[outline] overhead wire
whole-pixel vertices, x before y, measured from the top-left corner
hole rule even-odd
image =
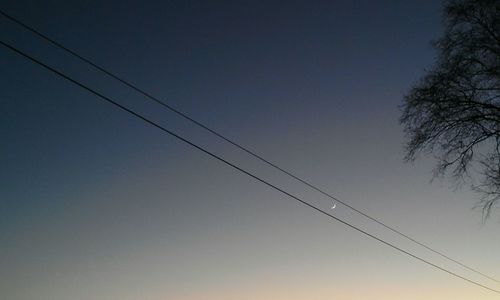
[[[429,261],[380,238],[352,224],[333,215],[289,192],[252,173],[214,153],[200,146],[176,133],[125,106],[93,89],[34,57],[5,42],[0,39],[0,45],[5,47],[34,63],[48,70],[62,78],[87,91],[101,99],[111,104],[115,107],[153,126],[183,142],[199,150],[213,158],[238,171],[289,197],[306,206],[328,217],[341,223],[350,228],[415,259],[455,277],[463,280],[477,286],[495,293],[500,294],[500,291],[487,286],[465,277]]]
[[[463,263],[462,262],[447,255],[423,243],[395,228],[371,216],[359,209],[323,190],[312,183],[279,166],[275,163],[269,160],[229,138],[169,104],[168,104],[149,93],[108,70],[100,66],[96,63],[60,43],[18,19],[0,10],[0,14],[6,18],[38,36],[57,47],[63,50],[82,61],[110,77],[141,94],[151,100],[198,126],[259,160],[298,181],[310,188],[335,201],[400,236],[450,261],[457,264],[466,269],[498,283],[500,283],[500,280],[497,279]]]

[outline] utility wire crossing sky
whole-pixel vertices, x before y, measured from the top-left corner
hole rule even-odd
[[[293,2],[263,1],[206,3],[194,1],[146,1],[140,4],[49,2],[6,0],[0,9],[0,40],[4,50],[0,78],[0,133],[4,141],[0,150],[0,246],[0,297],[16,300],[62,300],[147,299],[220,300],[385,299],[427,300],[436,299],[498,299],[498,231],[493,222],[479,227],[477,212],[470,211],[472,194],[469,190],[453,191],[429,182],[431,160],[415,166],[402,164],[403,139],[398,108],[404,93],[435,59],[428,42],[440,36],[442,6],[436,1],[402,2],[343,1]],[[21,57],[28,59],[85,90],[75,89],[44,73]],[[103,105],[90,100],[86,91],[114,105]],[[329,225],[333,219],[354,230]],[[199,152],[182,146],[176,139],[189,144]],[[234,176],[234,169],[253,178]],[[163,139],[164,132],[177,138]],[[294,201],[312,209],[300,209]],[[206,159],[200,151],[219,161]],[[431,272],[428,265],[443,272]],[[318,212],[329,218],[316,218]],[[390,248],[406,255],[395,255]],[[269,193],[269,187],[280,193]]]
[[[26,29],[52,44],[65,51],[121,83],[143,95],[147,98],[159,104],[216,136],[233,145],[270,166],[311,188],[336,201],[348,208],[401,236],[461,266],[482,276],[495,282],[500,283],[500,281],[473,268],[421,242],[373,217],[330,194],[326,192],[322,189],[274,163],[240,144],[230,139],[213,129],[191,117],[140,88],[132,84],[109,71],[73,50],[72,50],[23,22],[0,10],[1,15]],[[335,202],[331,208],[333,210],[336,206]]]

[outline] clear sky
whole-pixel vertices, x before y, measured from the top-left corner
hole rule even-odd
[[[99,100],[87,92],[60,79],[6,49],[0,47],[0,300],[119,300],[334,299],[500,299],[496,295],[445,274],[374,241],[299,204]],[[433,160],[421,159],[414,165],[402,163],[404,139],[398,120],[402,95],[432,64],[435,54],[429,44],[442,33],[440,1],[142,1],[138,2],[1,0],[0,8],[19,18],[222,133],[390,225],[492,276],[500,277],[500,247],[498,214],[482,227],[480,211],[471,210],[477,197],[466,188],[453,190],[446,181],[430,183]],[[0,17],[0,37],[181,134],[323,208],[331,207],[332,201],[300,185],[147,100]],[[498,285],[416,247],[337,205],[334,214],[444,267],[498,289]]]

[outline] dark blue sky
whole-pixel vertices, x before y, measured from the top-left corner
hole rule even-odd
[[[0,134],[3,140],[0,150],[0,243],[3,247],[0,262],[0,289],[10,299],[274,299],[347,299],[443,299],[471,299],[471,295],[491,296],[410,260],[317,215],[135,119],[5,49],[0,49]],[[404,138],[398,123],[399,105],[405,92],[432,65],[434,54],[429,42],[441,35],[440,1],[143,1],[139,2],[2,1],[0,8],[220,132],[390,224],[493,274],[499,262],[498,224],[479,227],[479,213],[470,210],[475,196],[466,189],[455,193],[441,184],[429,184],[432,161],[422,160],[415,166],[402,163]],[[239,164],[327,209],[332,203],[248,157],[9,22],[1,17],[0,37],[109,96]],[[363,227],[399,242],[410,250],[421,251],[342,209],[335,212]],[[422,292],[413,298],[399,296],[416,288]],[[376,270],[381,273],[375,280],[371,274]]]

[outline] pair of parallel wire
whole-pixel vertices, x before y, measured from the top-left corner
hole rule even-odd
[[[285,169],[209,127],[131,83],[125,80],[58,42],[23,22],[0,10],[1,15],[50,43],[137,92],[149,99],[225,141],[270,166],[310,188],[335,201],[404,238],[462,267],[497,283],[500,281],[440,252],[425,244],[394,228],[341,200],[320,188]],[[453,276],[490,291],[500,294],[500,291],[467,278],[435,264],[378,237],[339,218],[269,182],[233,163],[170,130],[110,98],[37,59],[29,54],[5,42],[0,40],[0,44],[34,63],[39,65],[66,80],[84,89],[121,110],[133,116],[199,150],[230,167],[239,171],[312,209],[396,250]]]

